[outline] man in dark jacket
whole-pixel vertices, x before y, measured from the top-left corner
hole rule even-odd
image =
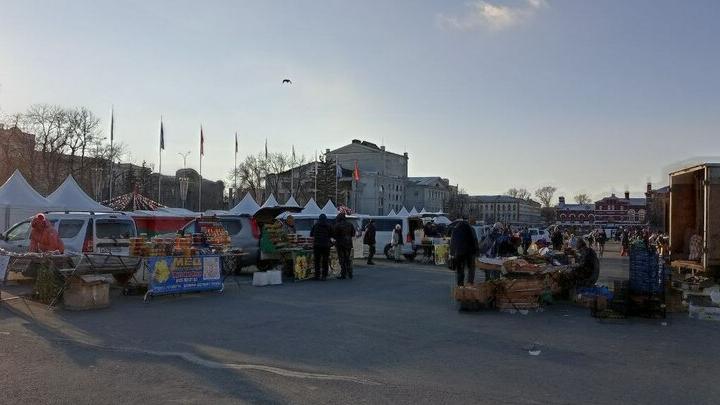
[[[353,278],[351,262],[350,256],[353,243],[353,238],[355,235],[355,229],[353,225],[347,221],[344,212],[337,215],[334,233],[336,244],[336,248],[341,268],[341,275],[337,278],[341,279],[345,279],[346,277]]]
[[[552,245],[554,250],[558,250],[558,251],[562,250],[563,246],[563,242],[564,242],[562,233],[559,228],[560,227],[556,227],[551,235],[551,239]]]
[[[452,232],[450,244],[450,254],[452,257],[452,262],[457,274],[457,285],[460,286],[464,285],[464,272],[466,266],[469,273],[467,279],[469,284],[474,284],[475,268],[475,259],[478,252],[478,242],[475,232],[467,221],[461,220]]]
[[[317,280],[326,280],[329,267],[329,257],[331,242],[331,238],[333,234],[333,230],[325,214],[321,214],[317,223],[312,228],[309,236],[314,238],[313,243],[314,270],[315,270],[314,278]],[[322,275],[321,272],[321,265],[322,267]]]
[[[369,249],[367,263],[369,265],[374,265],[373,258],[375,254],[376,250],[376,230],[374,220],[370,219],[368,224],[366,227],[364,236],[363,241],[364,244],[368,245]]]
[[[572,278],[575,283],[576,287],[593,287],[599,278],[599,260],[594,250],[589,246],[587,244],[584,239],[580,239],[577,243],[578,256],[576,262],[573,266]]]

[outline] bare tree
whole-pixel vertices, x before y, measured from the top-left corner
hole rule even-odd
[[[557,191],[556,187],[551,186],[547,185],[549,186],[544,186],[539,188],[535,191],[535,195],[540,201],[544,207],[548,208],[551,206],[553,197],[556,191]]]
[[[511,188],[505,193],[509,196],[525,200],[529,200],[531,196],[531,194],[527,189],[523,188]]]
[[[30,107],[24,115],[23,131],[35,134],[36,149],[40,156],[40,167],[42,171],[41,175],[44,180],[39,188],[43,191],[49,192],[51,188],[59,184],[59,178],[64,172],[60,167],[68,144],[67,113],[62,107],[45,104],[38,104]],[[36,185],[40,184],[36,178]]]
[[[68,140],[68,146],[70,158],[69,167],[70,173],[74,175],[76,173],[75,168],[75,158],[79,157],[80,161],[78,174],[79,172],[82,178],[88,177],[85,170],[85,162],[89,149],[95,140],[99,135],[100,119],[84,106],[67,112],[68,116],[69,135]]]
[[[586,194],[584,193],[580,193],[575,196],[574,197],[575,202],[580,205],[589,205],[592,201],[590,197]]]

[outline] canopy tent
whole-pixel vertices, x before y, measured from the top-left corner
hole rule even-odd
[[[426,208],[422,208],[422,209],[419,213],[419,214],[423,214],[427,213],[425,209]]]
[[[313,198],[311,198],[302,210],[300,214],[318,215],[322,213],[322,211]]]
[[[289,207],[293,207],[300,208],[299,204],[297,202],[294,198],[295,197],[290,196],[290,197],[284,205],[284,206]]]
[[[234,207],[229,212],[236,215],[241,215],[246,214],[251,216],[255,214],[260,208],[260,207],[251,195],[248,192],[243,199]]]
[[[272,193],[261,207],[262,208],[270,208],[279,206],[279,204],[275,198],[273,194]]]
[[[418,212],[414,206],[413,206],[410,212],[408,213],[411,215],[418,215]]]
[[[48,202],[57,209],[71,211],[88,211],[103,212],[112,211],[111,209],[100,204],[86,194],[70,174],[63,183],[52,193],[47,198]]]
[[[391,213],[388,213],[388,216],[397,216],[397,214],[394,209],[389,212]]]
[[[403,208],[397,213],[397,216],[406,217],[410,216],[410,214],[405,207],[401,207]]]
[[[0,229],[5,230],[9,227],[39,212],[48,210],[52,207],[48,200],[34,190],[18,170],[16,170],[0,188]]]
[[[328,201],[324,207],[322,208],[321,213],[327,214],[325,215],[327,216],[336,216],[338,213],[338,211],[334,204],[333,204],[331,200],[328,200]]]
[[[102,202],[102,205],[106,206],[116,211],[135,211],[139,210],[154,211],[160,208],[166,208],[164,206],[151,199],[140,194],[137,189],[132,192],[114,197],[113,199]]]

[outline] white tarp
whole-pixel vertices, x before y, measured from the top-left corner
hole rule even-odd
[[[273,194],[271,194],[262,206],[261,208],[270,208],[275,207],[279,205]]]
[[[312,197],[305,206],[301,212],[301,214],[316,215],[318,215],[323,212]]]
[[[397,213],[397,216],[403,217],[407,217],[411,215],[410,214],[405,207],[401,207],[403,208]]]
[[[37,213],[51,209],[50,202],[45,198],[32,188],[17,169],[12,175],[0,188],[0,229],[5,230],[16,223],[36,214]]]
[[[421,212],[420,210],[420,214],[425,214],[426,212],[425,208],[422,208]]]
[[[414,206],[413,206],[410,212],[408,213],[412,216],[413,215],[417,215],[418,213],[418,212]]]
[[[323,213],[327,215],[325,216],[336,216],[338,213],[338,211],[334,204],[333,204],[331,200],[328,200],[328,201],[321,211]]]
[[[233,208],[229,211],[233,214],[239,215],[246,214],[251,216],[255,214],[260,208],[260,207],[251,195],[248,192],[243,199]]]
[[[104,206],[97,202],[85,193],[70,174],[66,179],[54,192],[48,195],[47,199],[50,205],[59,210],[80,211],[87,211],[106,212],[113,210]]]
[[[390,212],[389,214],[388,212],[388,216],[397,216],[397,214],[393,208]]]
[[[291,196],[284,205],[286,207],[291,207],[300,208],[299,204],[297,202],[294,198],[295,197]]]

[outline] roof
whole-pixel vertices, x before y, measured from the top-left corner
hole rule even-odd
[[[336,207],[331,200],[328,200],[324,207],[322,208],[321,212],[327,215],[328,216],[334,216],[338,214],[338,211]]]
[[[539,203],[531,199],[526,200],[526,199],[519,198],[506,195],[482,195],[478,196],[470,196],[470,200],[474,202],[482,202],[480,203],[489,202],[487,203],[498,202],[512,203],[519,202],[527,202],[527,203],[540,205]]]
[[[561,206],[560,205],[556,206],[556,209],[562,211],[593,211],[594,209],[594,205],[592,204],[565,204]]]
[[[346,149],[356,148],[363,149],[369,152],[385,153],[405,158],[405,155],[392,152],[385,150],[373,143],[365,141],[354,139],[351,143],[336,149],[329,152],[329,155],[334,155],[346,153],[351,152]]]
[[[261,207],[262,208],[270,208],[279,206],[279,204],[272,193],[271,193],[267,200],[265,202]]]
[[[124,211],[126,212],[139,210],[154,211],[164,206],[147,197],[144,196],[135,191],[129,193],[117,196],[110,200],[103,201],[102,205],[106,206],[117,211]]]
[[[416,184],[416,185],[423,186],[436,187],[439,182],[439,186],[448,187],[448,181],[438,176],[434,176],[432,177],[408,177],[407,180]]]
[[[19,170],[15,170],[8,180],[0,187],[0,205],[5,205],[9,206],[33,208],[47,208],[51,206],[50,202],[31,187]]]
[[[301,214],[315,215],[319,215],[321,213],[321,209],[320,208],[312,197],[305,206],[301,212]]]
[[[112,211],[111,209],[100,204],[86,194],[70,174],[63,183],[52,193],[47,198],[48,202],[54,207],[58,209],[67,210],[108,211]]]
[[[246,193],[245,197],[234,207],[229,211],[233,214],[244,214],[253,215],[260,209],[259,205],[250,194],[251,193]]]

